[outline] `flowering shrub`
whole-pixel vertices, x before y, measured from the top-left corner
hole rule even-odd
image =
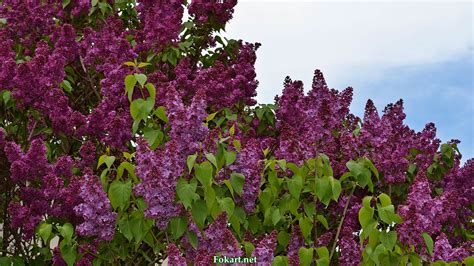
[[[34,1],[3,0],[0,9],[0,179],[1,265],[108,265],[127,264],[210,265],[216,263],[215,257],[256,257],[258,265],[418,265],[426,263],[441,265],[474,264],[473,245],[474,160],[470,159],[462,167],[456,139],[441,145],[433,123],[418,133],[404,124],[403,101],[388,105],[381,116],[369,99],[363,119],[351,114],[352,87],[339,92],[328,87],[321,72],[316,70],[311,90],[305,95],[302,82],[286,78],[282,95],[277,97],[274,105],[256,105],[254,98],[258,84],[254,66],[259,45],[221,37],[220,33],[231,18],[237,1],[154,1],[150,0]],[[186,9],[189,17],[182,20]]]

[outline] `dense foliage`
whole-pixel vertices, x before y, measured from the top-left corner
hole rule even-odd
[[[437,139],[435,126],[430,123],[419,133],[404,125],[403,101],[388,105],[381,116],[369,99],[363,119],[351,114],[352,87],[339,92],[328,87],[320,71],[316,71],[311,90],[305,95],[302,82],[286,78],[282,95],[276,98],[274,105],[255,105],[257,83],[254,65],[259,45],[220,37],[237,1],[123,0],[46,0],[42,1],[2,0],[0,10],[0,181],[1,264],[56,265],[102,265],[167,263],[171,265],[211,265],[215,256],[256,257],[259,265],[404,265],[473,263],[473,245],[474,160],[469,160],[462,166],[456,140],[443,144]]]

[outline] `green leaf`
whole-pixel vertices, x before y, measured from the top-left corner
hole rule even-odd
[[[144,74],[134,74],[134,76],[136,80],[142,87],[144,86],[147,79],[147,76]]]
[[[245,241],[243,244],[245,250],[245,254],[249,257],[250,257],[252,253],[255,249],[254,245],[250,242]]]
[[[297,200],[293,198],[289,201],[289,209],[291,213],[295,216],[299,215],[298,214],[298,209],[300,206],[300,202]]]
[[[372,162],[367,158],[363,158],[363,162],[365,163],[365,166],[369,168],[376,177],[378,180],[379,178],[379,173],[378,171]]]
[[[2,97],[5,105],[8,104],[9,100],[10,102],[11,97],[11,93],[10,91],[4,90],[2,93]]]
[[[170,226],[172,234],[175,240],[181,237],[187,229],[188,225],[188,221],[186,217],[181,217],[175,217],[171,219]]]
[[[208,160],[217,168],[215,169],[219,169],[216,158],[214,155],[215,154],[210,153],[206,153],[205,155]]]
[[[91,6],[94,7],[97,5],[99,0],[91,0]]]
[[[328,247],[322,246],[324,247],[315,248],[319,258],[320,259],[316,260],[316,265],[319,266],[329,266],[329,252],[327,248]]]
[[[145,120],[150,112],[151,112],[154,106],[155,105],[151,102],[140,98],[135,100],[131,102],[130,109],[130,113],[133,119],[136,120]]]
[[[375,248],[375,250],[370,254],[370,258],[377,264],[375,265],[380,265],[379,258],[379,256],[385,252],[386,251],[384,245],[380,244]]]
[[[428,251],[431,256],[433,253],[433,246],[434,244],[432,239],[430,235],[426,233],[422,233],[422,237],[423,237]]]
[[[129,101],[132,101],[132,99],[134,88],[137,82],[135,76],[131,75],[127,75],[125,79],[125,90],[127,94]]]
[[[110,169],[114,162],[116,158],[113,156],[101,155],[103,156],[100,156],[98,161],[97,168],[98,169],[99,169],[101,165],[105,163],[109,169]]]
[[[17,266],[15,264],[11,264],[13,263],[12,261],[12,257],[0,257],[0,265],[3,266],[8,266],[13,265]],[[0,20],[1,22],[1,18]]]
[[[312,230],[313,224],[309,218],[307,217],[301,217],[299,220],[299,225],[302,233],[305,238],[305,239],[309,239]]]
[[[118,225],[119,229],[123,235],[127,238],[128,241],[131,241],[133,238],[133,234],[131,230],[131,226],[128,215],[124,215],[118,222]]]
[[[149,128],[144,128],[143,133],[144,131],[144,137],[152,148],[153,150],[158,144],[158,140],[160,140],[163,136],[162,130]],[[160,136],[161,134],[161,138]]]
[[[289,242],[290,236],[287,231],[280,231],[277,236],[277,240],[280,245],[284,248],[286,248],[287,247]]]
[[[329,258],[329,252],[327,248],[328,247],[323,246],[323,247],[316,248],[316,251],[320,259],[321,258]]]
[[[198,245],[198,239],[197,234],[193,231],[188,231],[187,235],[189,240],[191,244],[194,249],[197,249]]]
[[[394,207],[393,205],[389,205],[384,207],[379,207],[377,208],[380,219],[384,222],[390,225],[393,221],[392,218],[394,214]]]
[[[356,179],[359,185],[364,188],[364,187],[368,186],[370,191],[373,192],[373,184],[371,178],[371,173],[369,169],[365,167],[364,163],[356,162],[351,160],[345,164],[352,174]]]
[[[327,176],[323,176],[325,177],[315,179],[315,193],[317,197],[321,202],[327,206],[331,200],[334,196],[333,189],[332,191],[331,177]]]
[[[234,215],[229,218],[229,221],[232,227],[239,236],[240,234],[240,223],[238,218]]]
[[[193,201],[199,199],[199,194],[198,196],[195,192],[197,187],[197,183],[187,183],[187,181],[182,178],[178,180],[176,190],[179,198],[185,208],[188,209]]]
[[[397,239],[397,235],[396,231],[390,231],[388,232],[381,232],[380,237],[381,243],[384,245],[387,250],[392,251],[395,246]]]
[[[122,63],[127,66],[134,67],[136,66],[135,62],[129,61]],[[132,76],[134,75],[129,75]]]
[[[228,166],[235,162],[237,154],[233,151],[224,151],[224,155],[226,164],[226,166]]]
[[[222,199],[218,199],[218,203],[222,210],[226,211],[228,215],[227,217],[231,217],[234,211],[235,207],[235,205],[232,199],[228,197]]]
[[[317,215],[317,217],[316,217],[318,221],[320,221],[323,226],[327,229],[329,229],[329,226],[326,218],[322,215]]]
[[[68,6],[70,2],[71,4],[71,0],[63,0],[63,8],[67,7],[67,4]]]
[[[168,55],[168,58],[167,58],[170,63],[174,66],[178,65],[177,64],[177,57],[175,53],[174,52],[170,52]]]
[[[65,242],[69,243],[72,239],[72,237],[74,232],[74,228],[71,223],[66,223],[62,226],[58,226],[58,230],[61,236],[64,238]]]
[[[117,179],[120,179],[123,175],[124,170],[127,170],[128,174],[134,181],[138,182],[138,179],[136,178],[135,171],[135,166],[128,162],[124,161],[119,166],[117,170]]]
[[[131,226],[131,230],[137,244],[141,242],[144,238],[153,225],[154,221],[150,219],[146,219],[143,215],[143,213],[139,210],[135,210],[131,215],[130,219],[129,220]]]
[[[271,265],[274,266],[288,266],[289,264],[289,260],[287,256],[278,256],[273,259],[275,260],[273,260]]]
[[[267,188],[261,192],[259,196],[260,203],[262,204],[264,210],[265,210],[269,207],[270,207],[274,200],[274,198],[273,194],[270,189],[271,188]]]
[[[204,187],[206,187],[210,186],[212,182],[213,172],[213,168],[211,164],[206,161],[202,163],[195,165],[195,173],[196,177]]]
[[[216,195],[215,191],[212,187],[212,186],[210,187],[204,191],[204,198],[206,202],[206,204],[209,210],[212,210],[212,208],[216,200]]]
[[[415,266],[422,266],[422,261],[419,255],[415,253],[411,253],[410,255],[409,253],[409,259],[412,265]]]
[[[381,193],[378,197],[378,198],[380,201],[382,205],[382,207],[386,207],[387,206],[392,205],[391,199],[390,198],[387,194],[383,193]]]
[[[282,217],[280,213],[280,210],[277,208],[275,208],[272,213],[271,219],[274,227],[275,226],[276,226],[281,219]]]
[[[71,93],[72,91],[72,87],[69,81],[67,80],[63,80],[63,81],[60,85],[60,87],[64,89],[66,92]]]
[[[301,192],[302,187],[303,189],[303,177],[299,175],[294,175],[293,178],[289,179],[288,180],[287,182],[290,193],[295,199],[299,199]]]
[[[225,179],[227,180],[224,180],[223,182],[227,187],[228,188],[230,193],[231,193],[232,197],[235,197],[234,193],[234,189],[233,189],[232,185],[229,180]]]
[[[68,244],[68,242],[64,240],[63,239],[60,243],[59,248],[60,246],[60,252],[62,257],[67,264],[69,266],[73,266],[75,261],[76,261],[77,255],[77,253],[74,247],[74,246]]]
[[[468,256],[470,257],[466,257],[463,261],[463,265],[469,266],[473,266],[474,264],[474,256]]]
[[[214,118],[218,112],[215,112],[210,114],[206,117],[206,121],[208,122],[214,119]]]
[[[245,181],[245,176],[241,174],[233,172],[231,175],[230,181],[234,190],[238,195],[242,195],[243,190]]]
[[[237,150],[239,153],[241,150],[241,143],[240,141],[236,139],[237,140],[233,140],[233,145]]]
[[[37,231],[39,236],[43,239],[44,243],[48,243],[48,240],[51,234],[52,230],[52,225],[44,222],[40,224]]]
[[[196,158],[197,158],[197,154],[192,154],[194,155],[189,155],[187,159],[187,166],[189,171],[188,173],[190,174],[194,166]]]
[[[202,229],[204,226],[204,224],[208,214],[208,210],[206,204],[203,200],[198,200],[194,202],[193,201],[192,205],[191,210],[193,218],[199,228]]]
[[[331,187],[332,195],[332,199],[335,201],[337,201],[341,193],[341,184],[339,180],[335,179],[331,176],[329,176],[329,182]]]
[[[359,221],[363,229],[373,220],[372,218],[374,213],[374,209],[372,208],[370,208],[362,207],[359,211],[358,215]]]
[[[111,204],[114,209],[120,208],[121,210],[125,210],[128,206],[130,202],[130,198],[132,190],[132,185],[130,180],[129,180],[125,183],[120,182],[122,181],[114,180],[116,181],[112,182],[109,188],[108,194],[109,198]]]
[[[142,62],[140,64],[139,62],[138,68],[141,68],[151,65],[150,63]]]
[[[140,121],[142,120],[134,120],[133,124],[132,125],[132,130],[133,134],[137,133],[139,125],[140,125]]]
[[[114,157],[116,156],[107,156],[105,159],[105,163],[109,169],[110,167],[111,169],[111,167],[113,164],[116,158]]]
[[[147,83],[145,86],[149,93],[148,101],[149,100],[151,101],[153,106],[154,106],[156,97],[156,89],[152,83]]]
[[[313,217],[313,216],[316,211],[316,207],[314,203],[312,202],[305,202],[304,205],[304,210],[307,216],[309,217]]]
[[[276,161],[277,163],[283,171],[286,171],[286,160],[284,159],[280,159],[282,160],[278,160]]]
[[[303,266],[310,266],[313,260],[313,248],[307,248],[301,247],[299,250],[299,255],[300,265]]]
[[[154,115],[156,116],[160,119],[166,123],[169,121],[168,116],[167,118],[166,110],[164,106],[160,106],[155,110]]]
[[[378,224],[378,223],[376,220],[372,219],[370,219],[367,224],[363,229],[359,237],[360,239],[361,244],[362,244],[364,240],[372,234],[375,234],[374,231],[378,231],[376,230],[375,230]]]

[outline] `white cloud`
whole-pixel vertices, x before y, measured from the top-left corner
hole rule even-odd
[[[408,65],[430,64],[444,61],[468,53],[473,53],[472,2],[426,2],[410,3],[402,1],[392,2],[342,2],[310,1],[300,2],[240,1],[236,8],[234,18],[228,26],[227,36],[252,42],[262,42],[262,47],[258,50],[257,72],[260,83],[257,100],[261,102],[272,102],[275,95],[281,93],[283,78],[289,74],[293,79],[302,79],[309,89],[314,69],[318,68],[323,71],[330,86],[340,89],[355,83],[359,80],[374,80],[383,77],[390,68]],[[357,93],[363,93],[355,87]]]

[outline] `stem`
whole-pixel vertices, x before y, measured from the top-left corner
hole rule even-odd
[[[353,187],[350,193],[346,203],[344,209],[342,216],[342,217],[338,226],[335,238],[330,254],[329,260],[330,262],[333,256],[338,240],[341,229],[347,212],[348,206],[350,202],[352,196],[355,190],[356,186],[357,185],[353,184]]]
[[[96,89],[93,82],[92,81],[90,77],[88,72],[87,71],[83,62],[83,60],[82,56],[79,57],[82,68],[85,73],[87,77],[87,82],[88,80],[89,84],[98,98],[100,102],[101,99],[101,97],[100,95]]]
[[[37,123],[36,119],[35,121],[32,128],[30,133],[28,137],[28,140],[26,141],[30,142],[31,138],[32,138],[34,130],[35,130]]]

